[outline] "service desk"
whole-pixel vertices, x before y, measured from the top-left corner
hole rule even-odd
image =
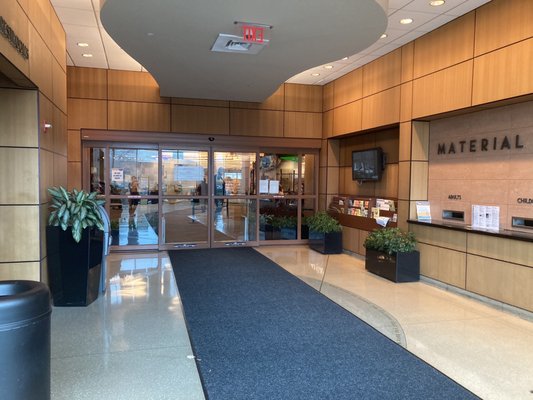
[[[503,230],[494,231],[475,229],[468,225],[435,220],[430,223],[409,220],[409,230],[415,233],[420,253],[420,271],[422,275],[471,292],[520,308],[533,312],[533,234],[519,231]]]

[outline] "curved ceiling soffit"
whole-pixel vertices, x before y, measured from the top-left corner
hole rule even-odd
[[[386,29],[388,0],[309,0],[305,1],[265,0],[182,0],[157,2],[157,6],[145,0],[106,0],[101,9],[101,20],[107,32],[120,46],[147,69],[159,84],[161,96],[261,102],[270,96],[281,84],[294,75],[310,68],[340,59],[348,55],[356,54],[374,43]],[[273,29],[265,29],[269,44],[257,55],[213,52],[211,48],[219,34],[240,35],[239,28],[235,21],[251,22],[271,25]]]

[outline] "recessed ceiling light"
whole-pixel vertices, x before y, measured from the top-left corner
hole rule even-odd
[[[317,76],[320,76],[320,73],[313,73],[310,75],[315,77]]]
[[[87,47],[90,45],[87,43],[83,42],[79,42],[78,41],[77,46],[82,47]]]
[[[156,35],[152,32],[149,32],[148,31],[147,36],[153,36]]]
[[[388,35],[385,33],[384,33],[379,37],[382,39],[387,37]]]
[[[445,4],[445,0],[433,0],[428,3],[432,6],[440,6],[444,4]]]
[[[83,55],[82,53],[82,56],[88,58],[93,57],[93,54],[88,53],[84,53]]]
[[[403,18],[405,19],[401,19],[400,22],[402,24],[411,24],[413,21],[413,19],[409,18]]]
[[[335,67],[332,65],[327,65],[323,67],[326,69],[331,69]]]
[[[345,57],[343,58],[341,59],[343,60],[348,60],[349,57]]]

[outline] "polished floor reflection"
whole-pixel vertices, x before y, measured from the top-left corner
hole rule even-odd
[[[258,250],[389,337],[484,399],[533,399],[533,322],[528,315],[519,316],[422,282],[395,284],[365,271],[363,258],[346,254],[325,256],[310,250],[305,246],[263,246]],[[178,291],[166,253],[142,254],[113,253],[109,258],[108,274],[109,284],[107,293],[87,308],[54,308],[52,315],[52,399],[130,399],[204,399],[184,320]]]

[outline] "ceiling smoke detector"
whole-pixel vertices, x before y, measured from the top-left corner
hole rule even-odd
[[[234,53],[245,54],[258,54],[262,49],[268,45],[268,40],[265,39],[262,43],[250,42],[244,40],[243,37],[234,35],[226,34],[219,34],[212,47],[211,46],[211,51],[218,52]]]

